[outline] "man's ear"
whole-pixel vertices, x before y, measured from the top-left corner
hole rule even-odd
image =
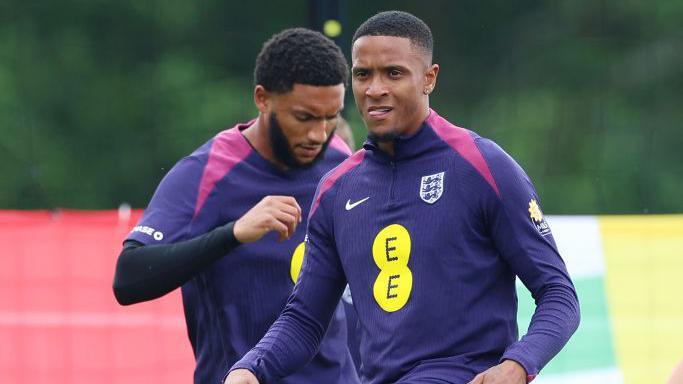
[[[425,73],[425,94],[431,93],[434,89],[436,85],[438,73],[440,68],[438,64],[432,64]]]
[[[271,94],[261,85],[256,85],[253,93],[254,103],[261,114],[262,113],[266,113],[270,106],[271,102]]]

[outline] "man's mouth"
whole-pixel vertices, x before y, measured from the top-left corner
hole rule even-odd
[[[393,109],[393,108],[386,106],[372,106],[367,109],[368,116],[372,118],[379,119],[386,117]]]
[[[300,153],[303,157],[310,158],[312,158],[318,155],[322,147],[323,146],[315,145],[300,145],[298,148]]]

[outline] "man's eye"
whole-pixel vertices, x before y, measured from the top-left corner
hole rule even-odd
[[[309,121],[311,118],[311,116],[309,115],[297,115],[295,116],[298,121],[303,122]]]

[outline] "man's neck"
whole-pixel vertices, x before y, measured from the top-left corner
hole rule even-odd
[[[377,144],[381,151],[386,153],[393,157],[394,155],[394,141],[392,140],[390,141],[384,142],[380,142]]]
[[[423,118],[412,128],[405,131],[400,134],[400,136],[408,137],[413,135],[418,132],[422,125],[429,115],[430,111],[428,105],[425,109]],[[379,149],[393,157],[395,153],[394,148],[395,150],[395,140],[383,141],[377,142]]]
[[[243,135],[260,156],[277,166],[279,168],[285,169],[287,168],[276,159],[269,138],[269,132],[267,131],[267,127],[264,122],[265,117],[260,114],[253,124],[241,132]]]

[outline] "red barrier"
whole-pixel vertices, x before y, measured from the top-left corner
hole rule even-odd
[[[134,210],[130,216],[116,211],[0,211],[0,334],[0,383],[48,383],[53,384],[70,383],[191,383],[194,361],[185,328],[180,295],[178,290],[160,299],[122,308],[115,301],[111,288],[116,258],[121,248],[121,242],[142,213]]]

